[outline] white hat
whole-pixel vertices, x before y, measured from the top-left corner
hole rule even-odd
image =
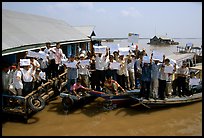
[[[29,66],[30,64],[30,59],[20,59],[20,66]]]
[[[85,54],[81,53],[79,57],[85,57]]]

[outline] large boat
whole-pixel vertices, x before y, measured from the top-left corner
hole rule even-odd
[[[154,37],[149,40],[151,41],[146,44],[155,45],[179,45],[179,42],[175,42],[173,39],[165,37],[158,37],[155,35]]]

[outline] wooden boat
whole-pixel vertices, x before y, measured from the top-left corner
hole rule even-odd
[[[194,94],[191,96],[180,97],[176,97],[168,98],[163,100],[155,99],[148,99],[150,100],[135,97],[131,96],[134,100],[135,98],[136,103],[131,106],[136,106],[141,105],[147,108],[164,107],[175,106],[184,105],[196,102],[202,101],[202,92]]]

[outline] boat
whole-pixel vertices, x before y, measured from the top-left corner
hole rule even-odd
[[[202,65],[194,67],[192,67],[188,68],[190,69],[190,73],[191,71],[195,72],[196,77],[200,79],[201,81],[200,85],[194,86],[188,86],[188,90],[192,92],[192,95],[180,97],[176,96],[166,98],[163,100],[158,99],[154,99],[150,98],[149,100],[141,98],[139,98],[135,96],[130,96],[136,101],[135,104],[131,105],[132,106],[136,106],[141,105],[147,108],[165,107],[176,106],[185,105],[193,103],[202,101]]]
[[[57,95],[58,95],[59,90],[58,88],[62,89],[65,87],[66,81],[66,72],[65,72],[61,74],[60,74],[58,78],[54,78],[43,84],[25,96],[20,96],[12,95],[2,94],[2,112],[5,119],[9,118],[18,117],[22,118],[24,123],[27,123],[29,118],[34,114],[44,109],[46,105],[51,99]],[[62,82],[64,83],[59,83]]]
[[[190,42],[188,44],[187,42],[185,46],[177,46],[177,52],[181,54],[192,53],[194,53],[195,57],[194,56],[195,60],[195,63],[202,63],[202,44],[199,48],[199,46],[194,46],[194,44]]]
[[[146,44],[155,45],[179,45],[179,42],[175,42],[173,39],[165,37],[158,37],[155,35],[154,37],[149,40],[151,41]]]

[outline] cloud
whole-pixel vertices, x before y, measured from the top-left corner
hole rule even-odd
[[[122,10],[121,13],[123,16],[132,17],[141,17],[142,15],[138,10],[133,7],[130,7],[130,8]]]

